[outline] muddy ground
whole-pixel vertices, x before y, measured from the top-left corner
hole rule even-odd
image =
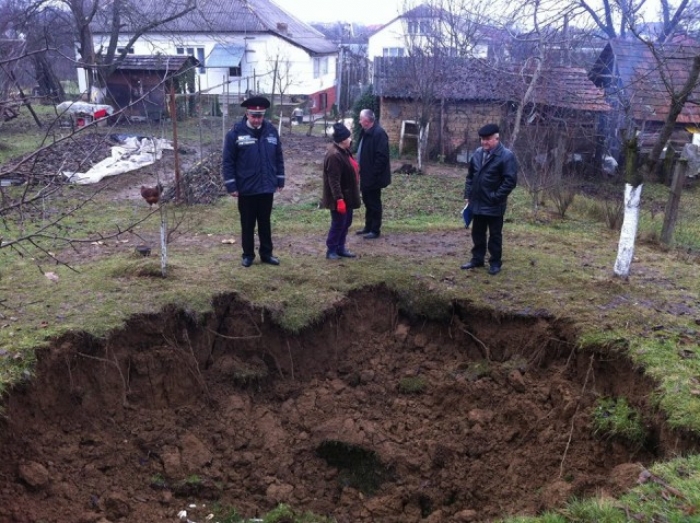
[[[13,391],[4,401],[5,415],[0,424],[0,523],[46,523],[175,522],[179,511],[187,509],[190,520],[200,523],[217,507],[234,507],[248,518],[265,512],[282,502],[334,518],[339,523],[374,522],[388,523],[489,521],[508,514],[531,514],[559,506],[572,496],[615,495],[634,485],[643,464],[693,448],[695,443],[665,430],[659,419],[645,419],[652,436],[644,449],[593,435],[591,409],[600,395],[626,396],[636,407],[645,408],[652,385],[627,362],[574,351],[575,332],[567,322],[543,316],[505,316],[501,313],[471,310],[464,304],[454,303],[452,321],[441,324],[402,314],[393,295],[384,289],[369,289],[351,295],[319,325],[300,335],[289,335],[276,328],[266,314],[228,295],[217,297],[212,315],[195,318],[180,310],[135,318],[105,341],[78,332],[56,341],[40,353],[36,378]],[[322,161],[324,139],[299,137],[287,141],[288,170]],[[140,185],[154,180],[154,172],[139,172],[112,183],[106,197],[137,199]],[[421,248],[421,242],[440,243],[440,238],[412,235],[401,240]],[[282,194],[293,202],[305,181],[297,178]],[[457,250],[456,237],[445,238],[446,250]],[[380,242],[372,248],[392,250],[396,243]]]

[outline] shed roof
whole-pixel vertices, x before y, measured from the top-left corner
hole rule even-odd
[[[426,87],[434,98],[465,101],[518,101],[522,99],[533,78],[532,72],[513,69],[509,70],[494,68],[486,61],[478,59],[468,59],[424,57],[407,57],[385,58],[375,58],[375,90],[378,95],[391,98],[421,98],[421,81],[415,79],[419,77],[430,79]],[[545,66],[532,93],[532,102],[565,109],[584,111],[604,112],[609,110],[603,90],[595,86],[588,78],[585,69]]]
[[[540,104],[555,107],[580,111],[605,112],[611,109],[606,101],[604,90],[598,87],[588,78],[587,72],[584,68],[565,67],[561,66],[551,67],[544,66],[533,91],[533,102]],[[520,88],[521,94],[530,85],[533,75],[525,73],[522,77]]]
[[[121,71],[128,70],[141,70],[146,71],[169,72],[173,74],[190,67],[195,67],[199,65],[199,61],[193,57],[185,55],[128,55],[117,65],[117,70]]]
[[[314,54],[331,54],[337,52],[337,46],[312,27],[293,16],[270,0],[198,0],[195,9],[148,32],[154,34],[201,33],[243,34],[253,36],[257,33],[274,34]],[[152,21],[166,18],[170,12],[182,11],[182,4],[177,2],[164,2],[160,0],[130,0],[130,16],[122,15],[123,33],[133,33],[136,29],[144,25],[144,20]],[[92,27],[95,34],[108,34],[111,30],[111,20],[107,9],[95,19]]]
[[[697,42],[685,38],[660,45],[655,45],[656,57],[650,46],[638,40],[628,40],[618,39],[610,40],[599,56],[588,75],[597,86],[606,86],[611,97],[615,97],[629,107],[631,115],[635,120],[661,122],[666,121],[671,105],[671,92],[678,93],[688,79],[694,57],[700,56],[700,46]],[[700,89],[696,85],[677,120],[678,123],[700,123]]]

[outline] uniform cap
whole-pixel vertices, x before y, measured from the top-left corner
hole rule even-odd
[[[265,114],[266,109],[270,107],[270,102],[267,98],[260,96],[255,96],[247,99],[242,102],[241,106],[247,109],[250,113],[255,114]]]

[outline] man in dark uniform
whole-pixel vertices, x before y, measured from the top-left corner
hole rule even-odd
[[[502,231],[508,196],[517,184],[517,164],[514,154],[500,143],[499,130],[497,124],[487,124],[478,131],[481,145],[471,157],[465,185],[464,197],[472,213],[472,229],[471,233],[473,244],[471,261],[460,267],[467,270],[483,266],[487,247],[489,254],[489,274],[496,275],[501,271],[502,261]]]
[[[274,193],[282,189],[285,183],[285,174],[283,156],[280,138],[276,128],[268,121],[264,119],[265,112],[271,102],[263,96],[254,96],[242,102],[241,106],[246,108],[245,116],[226,134],[223,152],[223,160],[222,172],[226,189],[231,196],[238,199],[238,206],[242,235],[242,266],[247,267],[251,266],[255,257],[254,244],[254,236],[256,224],[258,229],[260,259],[264,264],[279,265],[279,259],[272,255],[273,249],[270,220],[273,204]]]

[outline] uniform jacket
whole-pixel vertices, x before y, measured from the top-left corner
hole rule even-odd
[[[481,147],[476,150],[469,163],[469,167],[465,185],[464,198],[468,200],[473,215],[501,216],[505,214],[508,196],[517,184],[517,175],[518,167],[514,154],[500,143],[491,152],[487,160],[485,158],[484,151]]]
[[[266,119],[259,130],[252,129],[247,125],[245,117],[239,122],[226,134],[222,162],[222,172],[227,193],[237,192],[244,196],[273,193],[279,188],[285,187],[285,171],[281,143],[277,129]]]
[[[358,184],[358,175],[350,160],[352,153],[334,143],[329,145],[324,161],[323,176],[323,193],[321,207],[327,209],[336,210],[336,203],[338,199],[344,199],[347,209],[360,209],[361,202]]]
[[[367,130],[363,129],[360,135],[360,147],[358,160],[360,165],[360,186],[362,190],[375,190],[387,187],[391,182],[390,158],[389,143],[387,133],[376,121],[373,126]]]

